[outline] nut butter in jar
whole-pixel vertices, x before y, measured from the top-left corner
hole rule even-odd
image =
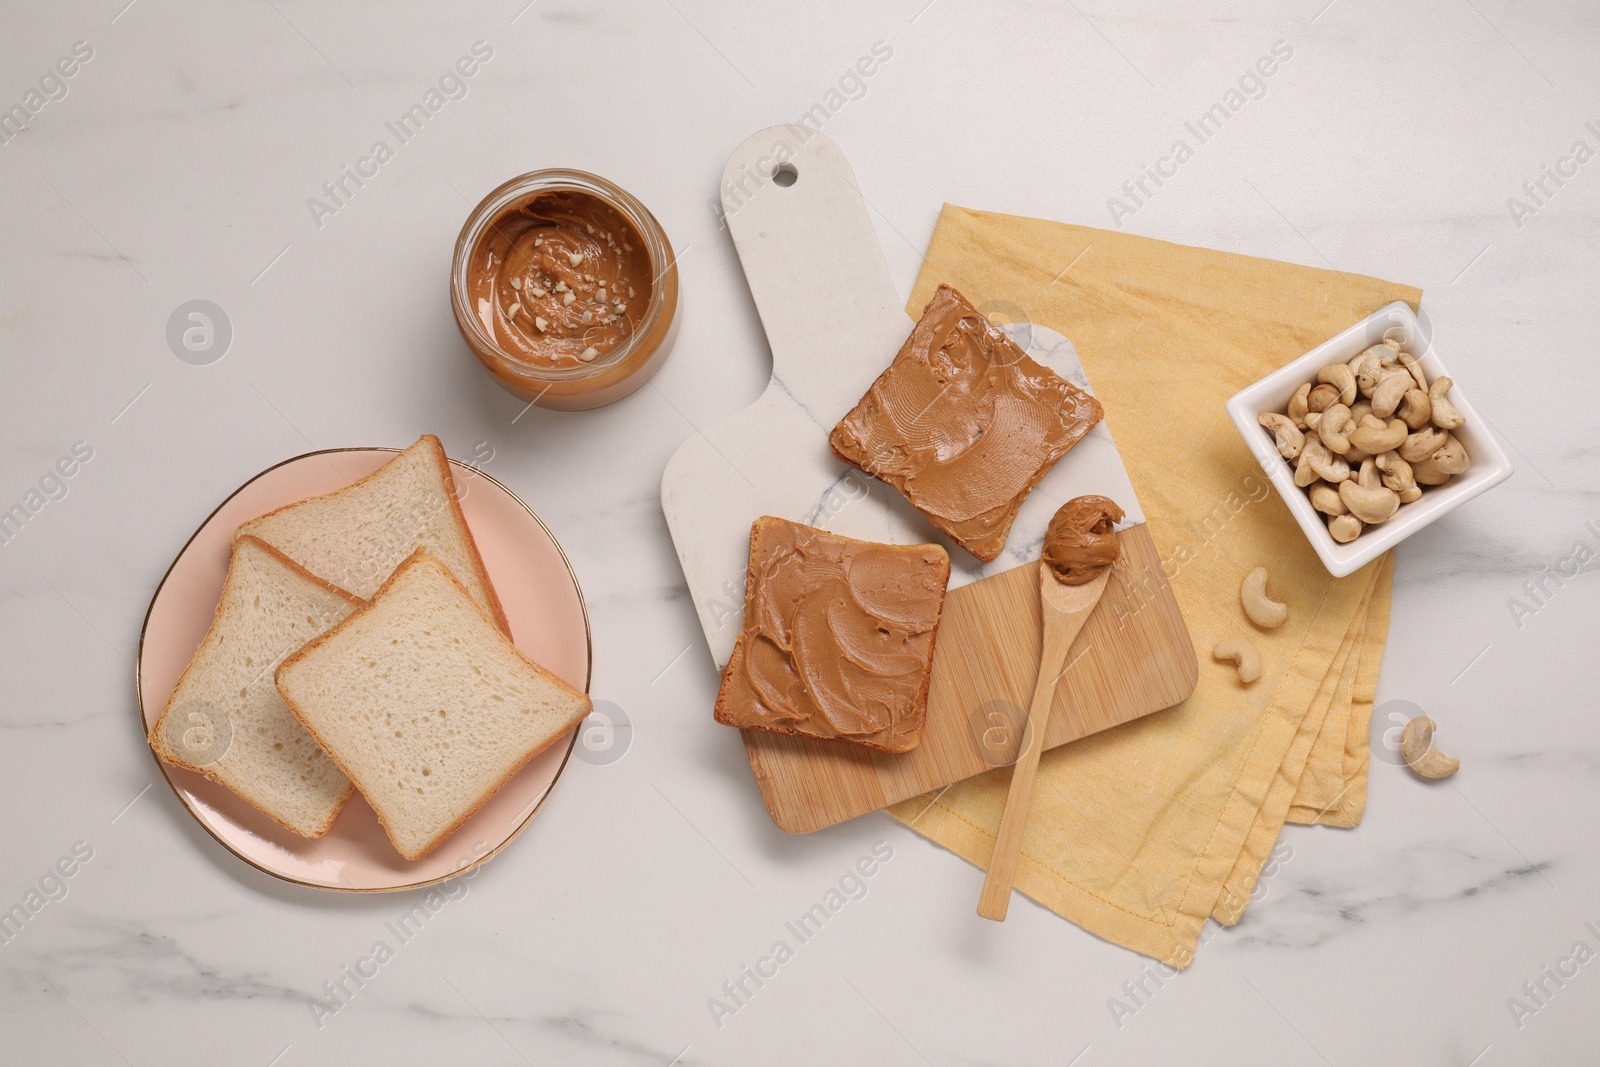
[[[579,171],[551,169],[524,174],[496,188],[471,212],[456,242],[451,280],[451,303],[459,329],[478,359],[500,384],[517,396],[547,409],[574,410],[603,406],[626,396],[646,383],[666,358],[677,329],[678,277],[671,245],[658,222],[638,199],[601,177]]]

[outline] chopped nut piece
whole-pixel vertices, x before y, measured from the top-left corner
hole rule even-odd
[[[608,290],[602,285],[598,290],[596,294],[596,298],[599,302],[604,303],[608,300]]]
[[[507,312],[507,318],[514,318],[518,312],[522,310],[522,306],[519,301],[511,305]]]
[[[630,285],[628,288],[628,296],[632,299],[635,295],[634,288]]]
[[[568,291],[568,287],[564,281],[558,281],[555,286],[555,291],[564,293]]]
[[[511,285],[513,289],[519,290],[522,288],[523,284],[522,278],[519,276],[511,278]]]
[[[531,295],[537,298],[541,298],[547,295],[545,289],[541,287],[532,287],[529,291]]]
[[[594,319],[593,311],[584,311],[581,317],[581,322],[586,325],[592,324]]]
[[[563,294],[562,301],[563,306],[569,306],[574,303],[576,298],[574,293],[569,291]]]
[[[538,331],[542,332],[546,330],[548,323],[543,317],[539,317],[535,316],[534,323]]]
[[[576,253],[569,253],[567,256],[570,266],[576,267],[583,262],[584,255],[581,251]]]
[[[580,354],[579,359],[585,362],[589,362],[595,359],[599,354],[596,348],[592,347],[588,347]]]

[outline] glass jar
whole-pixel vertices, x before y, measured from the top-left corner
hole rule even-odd
[[[455,246],[450,285],[452,310],[461,333],[474,354],[499,384],[518,397],[542,407],[559,410],[589,409],[611,403],[639,389],[653,376],[667,356],[676,334],[679,281],[674,254],[664,230],[645,206],[628,192],[599,176],[575,170],[550,169],[531,172],[509,180],[488,194],[467,218]],[[511,350],[494,337],[474,305],[471,273],[476,255],[479,269],[493,268],[483,247],[494,225],[550,194],[587,195],[617,214],[631,227],[649,261],[650,290],[643,314],[629,335],[590,362],[557,366]]]

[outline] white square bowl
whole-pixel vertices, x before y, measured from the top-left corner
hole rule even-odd
[[[1348,575],[1423,527],[1510,477],[1514,470],[1508,455],[1463,395],[1460,383],[1455,381],[1448,398],[1466,419],[1464,425],[1451,433],[1463,444],[1472,465],[1444,486],[1425,487],[1420,500],[1404,505],[1386,522],[1367,528],[1352,542],[1341,544],[1330,536],[1323,516],[1312,508],[1307,491],[1294,485],[1292,464],[1280,457],[1272,434],[1257,422],[1259,413],[1283,411],[1300,384],[1315,382],[1318,370],[1334,362],[1345,363],[1367,348],[1389,337],[1399,341],[1404,349],[1418,353],[1429,382],[1448,374],[1410,306],[1397,300],[1275,372],[1235,394],[1225,405],[1229,416],[1330,573],[1337,578]]]

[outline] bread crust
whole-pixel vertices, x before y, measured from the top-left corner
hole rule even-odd
[[[448,457],[439,438],[432,434],[423,434],[418,440],[395,456],[396,460],[418,446],[426,449],[433,458],[444,483],[448,489],[446,506],[450,509],[455,522],[463,532],[469,551],[469,562],[489,601],[491,621],[505,634],[510,635],[510,623],[482,561],[481,553],[460,505],[457,489]],[[390,460],[373,472],[337,490],[289,503],[248,521],[239,528],[259,522],[311,501],[326,499],[374,479],[395,460]],[[235,540],[242,536],[255,536],[235,531]]]
[[[233,790],[214,772],[185,760],[167,748],[161,740],[162,728],[177,704],[177,698],[204,652],[215,646],[224,608],[234,587],[235,573],[230,561],[222,593],[215,608],[211,624],[176,683],[161,714],[147,732],[147,742],[158,757],[166,762],[200,774],[210,780]],[[231,542],[234,553],[242,543],[249,542],[303,578],[338,596],[358,608],[365,605],[365,601],[315,575],[268,543],[253,535],[236,533]],[[272,820],[297,835],[315,838],[324,836],[356,790],[352,781],[326,821],[313,834],[304,834],[258,804],[251,798],[240,793],[235,794]]]
[[[488,622],[494,623],[450,569],[424,548],[419,548],[398,567],[371,600],[280,663],[274,674],[274,682],[284,703],[352,783],[352,787],[366,793],[357,774],[330,748],[303,711],[282,687],[281,674],[340,633],[357,619],[381,604],[385,594],[400,577],[415,566],[434,566]],[[414,853],[407,852],[398,842],[393,828],[377,805],[371,805],[392,845],[403,858],[413,861],[425,858],[465,823],[531,760],[551,747],[565,735],[565,730],[542,745],[529,751],[480,797],[476,804]],[[577,726],[592,710],[592,702],[587,693],[581,692],[551,671],[527,657],[502,630],[501,637],[514,654],[528,666],[582,702],[586,710],[568,729]]]
[[[902,729],[891,732],[898,733],[910,722],[910,743],[899,747],[892,747],[871,739],[891,731],[860,737],[835,737],[819,736],[782,723],[752,725],[739,719],[731,708],[730,681],[744,657],[746,636],[743,632],[738,637],[728,663],[722,673],[713,713],[715,721],[742,730],[758,730],[820,742],[842,744],[864,748],[890,755],[897,755],[914,750],[920,743],[920,737],[926,722],[928,698],[931,687],[932,665],[937,654],[938,634],[942,621],[943,604],[941,599],[940,612],[930,633],[928,664],[914,709],[897,724]],[[768,525],[779,520],[772,516],[760,516],[753,525],[747,567],[745,604],[747,608],[758,584],[759,569],[758,548],[763,532]],[[949,557],[941,550],[943,564],[941,582],[947,586],[950,570]],[[890,545],[881,547],[902,548],[939,546],[901,546]],[[829,534],[845,540],[860,541],[837,534]]]

